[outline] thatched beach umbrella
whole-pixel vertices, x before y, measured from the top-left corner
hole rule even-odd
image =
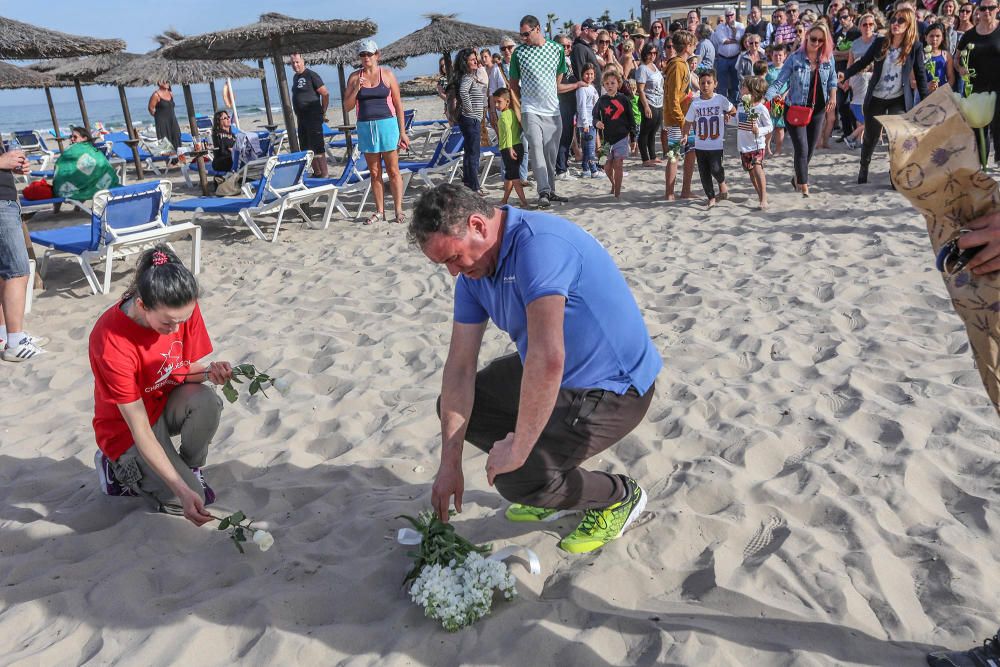
[[[54,59],[32,64],[20,69],[26,70],[36,73],[41,73],[37,84],[29,84],[22,86],[10,86],[8,87],[43,88],[45,92],[53,128],[54,136],[60,151],[64,148],[63,144],[64,140],[62,136],[51,93],[51,88],[67,86],[71,84],[56,79],[46,72],[72,59]],[[15,66],[4,64],[9,67]]]
[[[199,137],[190,85],[198,83],[203,83],[221,78],[259,78],[260,71],[239,63],[196,60],[173,60],[165,58],[163,54],[168,45],[177,43],[181,36],[173,32],[168,32],[156,37],[162,48],[131,60],[97,78],[96,82],[116,85],[122,87],[135,87],[153,85],[160,81],[182,84],[191,135],[197,142]],[[204,194],[208,194],[207,174],[200,158],[197,162],[201,187]]]
[[[59,80],[72,81],[76,91],[84,126],[89,130],[91,126],[83,94],[81,82],[92,83],[96,77],[139,56],[135,54],[119,52],[65,60],[61,60],[57,66],[47,71]]]
[[[416,57],[428,54],[441,54],[445,57],[447,73],[450,77],[451,70],[451,52],[466,48],[473,48],[498,44],[506,37],[513,37],[517,31],[503,30],[457,21],[454,14],[428,14],[424,16],[431,21],[428,25],[404,37],[381,49],[381,58],[386,61],[402,58]]]
[[[275,68],[285,124],[291,149],[298,152],[299,146],[282,57],[296,53],[308,53],[339,46],[374,34],[377,30],[376,24],[369,20],[360,21],[338,20],[303,20],[275,13],[263,14],[257,23],[237,28],[190,37],[165,49],[163,54],[169,58],[227,60],[271,57]]]
[[[304,55],[305,62],[313,64],[335,65],[337,68],[342,106],[343,124],[349,124],[349,111],[343,102],[346,96],[346,89],[345,66],[349,66],[355,69],[360,68],[360,59],[357,53],[357,47],[360,40],[355,41],[335,48]],[[407,64],[406,58],[399,58],[388,60],[380,57],[379,61],[381,65],[397,69],[405,68]]]
[[[42,28],[0,16],[0,59],[11,60],[43,59],[87,56],[124,50],[126,46],[125,41],[118,39],[98,39],[74,35]]]

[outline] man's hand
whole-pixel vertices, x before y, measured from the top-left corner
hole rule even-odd
[[[185,485],[180,490],[178,497],[181,502],[183,509],[184,517],[194,524],[199,527],[214,519],[206,510],[202,498],[195,492]]]
[[[527,454],[523,454],[517,451],[514,446],[514,433],[509,433],[504,439],[495,443],[489,453],[486,467],[488,484],[492,486],[497,475],[512,472],[521,468],[527,458]]]
[[[651,109],[648,105],[644,107],[644,114],[645,118],[650,119],[652,118],[652,113]]]
[[[20,150],[12,150],[0,154],[0,170],[5,170],[20,171],[27,160],[24,152]]]
[[[965,225],[966,228],[973,230],[961,236],[957,244],[962,250],[979,246],[983,246],[969,263],[968,267],[975,275],[983,275],[994,272],[1000,271],[1000,213],[993,213],[973,221]]]
[[[207,379],[214,384],[219,385],[223,384],[232,378],[233,374],[231,363],[222,361],[224,362],[211,362],[209,366],[205,371]]]
[[[448,522],[449,514],[450,498],[454,496],[455,509],[460,514],[462,510],[462,499],[464,488],[464,478],[461,463],[453,464],[442,462],[432,487],[432,507],[442,522]]]

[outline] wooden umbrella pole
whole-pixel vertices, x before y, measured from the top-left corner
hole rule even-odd
[[[137,180],[144,180],[144,175],[137,142],[133,141],[138,138],[137,133],[134,127],[126,95],[124,86],[119,85],[118,89],[126,125],[127,135],[131,141],[130,145],[133,156],[133,160],[136,171]]]
[[[341,99],[343,123],[346,126],[350,125],[350,112],[346,104],[346,91],[345,72],[343,64],[337,64]],[[345,131],[346,147],[346,155],[349,160],[353,153],[352,136],[350,131]]]
[[[215,84],[214,80],[209,82],[209,88],[212,102],[213,114],[219,111],[219,109]]]
[[[193,98],[189,84],[183,84],[183,90],[190,128],[190,132],[196,145],[199,141],[199,136],[197,124],[195,119]],[[207,175],[201,156],[195,155],[195,159],[197,163],[200,183],[203,195],[208,196],[209,194]],[[201,152],[196,149],[195,153]],[[185,168],[183,164],[181,168]]]
[[[268,87],[267,84],[266,73],[263,59],[258,59],[258,66],[262,74],[261,80],[262,90],[267,121],[267,125],[275,125],[272,113]]]
[[[74,79],[74,84],[82,117],[83,125],[88,131],[91,129],[85,101],[83,96],[82,89],[79,79]]]
[[[64,149],[64,138],[62,137],[52,97],[50,88],[46,85],[44,88],[46,95],[56,141],[58,145],[60,152]]]
[[[300,147],[296,130],[295,120],[292,111],[291,101],[284,69],[284,64],[275,42],[272,54],[272,60],[275,68],[277,81],[282,107],[282,111],[291,152],[300,152]]]

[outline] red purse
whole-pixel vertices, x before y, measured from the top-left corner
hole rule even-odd
[[[809,106],[791,105],[787,107],[785,117],[786,123],[793,126],[800,127],[806,126],[811,122],[815,104],[815,98],[819,83],[818,81],[819,69],[818,65],[815,73],[816,79],[816,84],[813,90],[813,98]]]

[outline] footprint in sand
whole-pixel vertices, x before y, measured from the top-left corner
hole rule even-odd
[[[770,555],[778,549],[790,533],[784,519],[777,515],[772,515],[762,523],[752,536],[743,551],[743,565],[747,567],[757,567]]]

